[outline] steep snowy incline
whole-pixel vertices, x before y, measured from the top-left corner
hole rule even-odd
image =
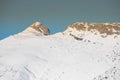
[[[103,37],[99,34],[95,35],[94,33],[87,31],[79,31],[73,28],[68,28],[65,32],[57,33],[53,35],[43,36],[39,35],[29,34],[29,32],[22,32],[22,33],[11,36],[1,41],[0,42],[0,80],[101,80],[119,80],[120,78],[119,74],[120,64],[119,66],[120,60],[120,37],[117,33],[117,35],[112,34],[105,37]],[[114,71],[118,71],[113,75],[110,73],[114,73]]]

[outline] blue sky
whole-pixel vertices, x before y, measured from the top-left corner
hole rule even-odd
[[[53,34],[57,32],[63,31],[67,28],[65,27],[75,22],[120,22],[120,0],[0,0],[0,39],[2,39],[6,37],[17,33],[22,31],[34,22],[39,21],[50,29],[51,33]]]

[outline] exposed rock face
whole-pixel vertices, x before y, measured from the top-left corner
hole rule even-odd
[[[39,22],[36,22],[31,25],[26,29],[22,32],[19,34],[26,35],[30,35],[28,36],[33,35],[37,35],[35,36],[44,35],[50,35],[50,32],[48,28],[43,25]]]
[[[36,22],[29,27],[31,27],[37,31],[43,33],[45,35],[50,35],[50,32],[48,28],[43,25],[39,22]]]
[[[100,33],[100,34],[104,34],[104,33],[108,35],[116,34],[120,34],[120,23],[82,23],[78,22],[73,24],[67,27],[69,28],[67,29],[72,28],[73,28],[79,31],[82,31],[80,30],[84,31],[88,31],[92,32],[96,31]]]
[[[32,28],[44,34],[45,35],[49,35],[50,33],[49,29],[43,25],[39,22],[35,22],[35,23],[31,25]]]

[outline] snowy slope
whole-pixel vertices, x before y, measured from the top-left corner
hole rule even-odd
[[[95,34],[89,31],[79,31],[73,28],[68,28],[66,31],[54,34],[55,35],[49,35],[45,36],[42,32],[38,32],[34,29],[30,27],[24,31],[18,34],[9,37],[5,39],[0,41],[0,80],[120,80],[120,36],[115,34],[107,36],[108,37],[103,37],[102,38],[100,34],[95,35]]]

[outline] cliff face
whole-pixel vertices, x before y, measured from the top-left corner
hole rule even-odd
[[[98,32],[100,34],[106,34],[107,35],[118,34],[119,36],[120,32],[120,23],[82,23],[78,22],[73,24],[69,26],[68,25],[68,30],[69,28],[74,29],[80,32],[81,31],[88,31],[94,33],[94,32]]]

